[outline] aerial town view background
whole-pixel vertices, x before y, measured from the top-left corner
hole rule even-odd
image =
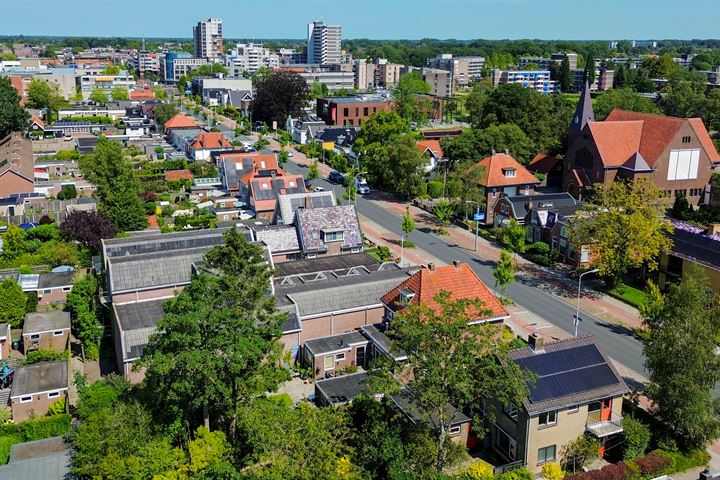
[[[323,1],[176,2],[128,0],[125,5],[40,2],[0,6],[0,247],[0,480],[134,479],[380,480],[710,480],[720,475],[720,40],[714,39],[720,4],[702,0],[594,4],[561,0],[500,2],[478,0],[355,2]]]

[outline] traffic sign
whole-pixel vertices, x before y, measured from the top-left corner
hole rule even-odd
[[[473,216],[473,221],[481,221],[485,220],[485,213],[483,212],[479,212],[481,213],[474,213]]]

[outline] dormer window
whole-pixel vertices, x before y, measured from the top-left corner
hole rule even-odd
[[[322,229],[323,238],[324,242],[329,243],[327,242],[342,241],[344,238],[344,233],[342,229]]]
[[[504,176],[509,178],[516,177],[516,169],[512,168],[506,168],[502,170]]]
[[[262,189],[267,189],[271,188],[268,186],[270,185],[266,183],[262,183]]]
[[[265,169],[266,167],[266,163],[264,160],[260,162],[261,169]]]
[[[415,292],[407,288],[401,288],[399,291],[399,303],[402,305],[409,305],[411,301],[414,297],[415,296]]]

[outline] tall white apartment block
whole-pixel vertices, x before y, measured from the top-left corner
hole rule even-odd
[[[197,58],[205,58],[211,61],[220,61],[224,53],[223,50],[222,19],[210,18],[199,22],[193,29],[193,34],[194,56]]]
[[[307,63],[323,65],[328,64],[337,64],[341,63],[341,26],[327,25],[320,21],[314,21],[308,25],[307,50]]]
[[[245,71],[252,75],[261,67],[275,68],[280,66],[280,56],[261,45],[252,43],[244,44],[238,43],[236,48],[232,49],[226,57],[226,66],[232,70],[236,76]]]

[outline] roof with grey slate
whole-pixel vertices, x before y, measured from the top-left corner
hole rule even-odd
[[[23,325],[23,335],[36,333],[47,332],[66,329],[70,329],[71,323],[70,312],[53,310],[51,311],[26,313]]]
[[[158,329],[155,327],[148,327],[129,331],[123,333],[122,349],[123,353],[123,360],[127,362],[141,357],[145,347],[149,342],[150,336]]]
[[[68,478],[70,467],[70,461],[71,453],[69,449],[65,451],[46,455],[41,457],[25,460],[13,462],[0,466],[0,480],[64,480]]]
[[[122,331],[127,332],[133,330],[150,327],[155,327],[164,314],[162,306],[170,298],[163,298],[146,301],[120,304],[113,304],[116,318]]]
[[[75,272],[65,272],[61,273],[41,273],[39,277],[38,284],[38,289],[47,289],[63,287],[72,286],[75,276]]]
[[[408,278],[409,269],[402,269],[396,266],[372,272],[362,267],[355,267],[344,273],[336,272],[322,272],[294,277],[287,277],[284,285],[275,285],[276,304],[280,306],[285,305],[295,305],[301,318],[329,313],[342,310],[359,309],[382,304],[381,297]]]
[[[403,388],[400,393],[391,397],[394,403],[407,418],[412,422],[416,424],[421,420],[428,421],[433,428],[437,428],[438,423],[436,414],[425,415],[420,412],[414,401],[412,392],[407,388]],[[450,426],[455,426],[470,422],[470,418],[448,403],[446,407],[445,417],[450,420]]]
[[[344,205],[320,208],[298,209],[296,213],[296,223],[299,228],[301,249],[306,253],[327,251],[327,247],[324,242],[322,232],[333,230],[343,230],[342,248],[362,248],[362,234],[354,204]]]
[[[323,256],[317,258],[278,263],[275,267],[276,272],[275,277],[278,278],[287,276],[319,272],[323,271],[346,270],[355,267],[363,266],[371,270],[377,270],[380,265],[378,261],[366,252],[339,255]]]
[[[341,405],[349,403],[361,393],[367,390],[367,386],[365,382],[369,376],[366,371],[353,374],[343,375],[337,377],[315,381],[315,390],[327,399],[331,405]]]
[[[13,382],[10,394],[11,398],[49,391],[68,389],[68,365],[67,361],[56,361],[54,362],[42,362],[30,365],[20,366],[16,368]]]
[[[335,195],[331,189],[327,191],[313,192],[308,192],[278,195],[277,200],[277,209],[279,213],[278,223],[290,224],[294,223],[295,213],[298,208],[305,208],[307,199],[311,208],[328,207],[336,205]]]
[[[322,355],[341,350],[347,349],[354,345],[368,344],[368,339],[358,332],[350,332],[309,340],[304,343],[304,348],[314,355]]]
[[[192,273],[191,268],[192,264],[201,260],[206,252],[210,250],[211,246],[164,252],[160,255],[152,253],[127,257],[109,258],[108,267],[110,282],[110,289],[112,293],[186,284],[190,282]]]
[[[9,460],[12,463],[37,458],[49,455],[68,451],[72,446],[67,442],[65,437],[58,436],[45,439],[21,443],[12,445]]]
[[[195,247],[214,246],[223,243],[223,235],[228,229],[203,229],[169,233],[164,234],[156,233],[137,235],[121,238],[103,240],[103,251],[105,258],[122,257],[147,253],[166,252],[164,251],[186,249]]]
[[[360,328],[361,333],[371,341],[376,348],[386,356],[395,360],[396,361],[402,361],[407,360],[407,355],[403,350],[393,347],[391,339],[385,334],[386,330],[384,324],[363,325]]]
[[[527,370],[537,375],[537,379],[529,384],[530,393],[523,404],[530,415],[625,394],[630,390],[612,364],[596,344],[593,336],[576,337],[545,344],[541,349],[535,350],[530,347],[509,351],[509,355],[523,370]]]
[[[555,193],[532,195],[522,195],[505,197],[511,204],[516,217],[522,219],[527,215],[530,202],[532,202],[532,208],[537,209],[542,209],[553,210],[562,207],[581,207],[581,203],[573,197],[568,192]]]
[[[294,252],[299,251],[299,243],[296,228],[292,225],[274,225],[255,228],[255,236],[257,240],[266,244],[270,248],[271,253],[286,252]]]

